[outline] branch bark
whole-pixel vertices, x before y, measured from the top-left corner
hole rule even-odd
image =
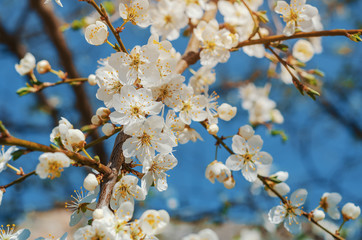
[[[37,0],[30,0],[30,5],[38,14],[41,19],[48,34],[58,53],[60,59],[65,71],[67,72],[69,78],[81,78],[75,66],[72,56],[71,52],[68,47],[64,36],[60,30],[59,31],[61,25],[60,21],[49,6],[44,4],[43,1]],[[77,86],[71,86],[74,92],[76,97],[76,106],[81,114],[81,120],[83,124],[89,123],[92,116],[92,108],[89,101],[83,85],[79,85]],[[96,153],[100,158],[102,163],[105,164],[107,159],[103,144],[97,144],[94,149]],[[97,131],[93,131],[91,135],[94,140],[100,137]]]
[[[114,145],[111,156],[108,166],[111,170],[113,172],[101,180],[103,180],[103,183],[101,185],[101,190],[98,203],[97,204],[97,208],[101,208],[104,206],[108,206],[110,202],[113,188],[117,181],[117,177],[118,177],[121,166],[125,163],[125,158],[123,154],[122,146],[123,144],[130,136],[126,135],[123,131],[118,134],[116,139]]]

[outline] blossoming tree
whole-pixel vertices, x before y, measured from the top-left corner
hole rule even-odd
[[[133,218],[135,203],[146,200],[151,187],[160,192],[168,190],[167,177],[177,170],[178,159],[173,154],[179,145],[203,139],[194,126],[200,124],[216,141],[216,155],[204,171],[205,177],[215,184],[215,179],[229,189],[234,188],[237,183],[233,175],[240,174],[253,185],[263,186],[270,197],[279,198],[280,205],[273,207],[268,214],[269,221],[274,224],[282,223],[291,234],[299,234],[302,230],[302,221],[307,221],[316,226],[334,239],[345,239],[340,233],[345,222],[358,219],[361,208],[350,202],[346,203],[340,212],[338,208],[343,196],[335,192],[323,194],[315,208],[307,209],[302,208],[308,194],[307,189],[297,189],[287,198],[290,188],[286,182],[290,174],[282,171],[270,174],[269,169],[277,158],[268,153],[268,149],[263,147],[263,139],[253,131],[258,126],[282,123],[284,119],[275,102],[269,98],[271,83],[259,88],[251,82],[240,87],[243,108],[248,111],[250,125],[244,123],[233,133],[231,145],[226,142],[227,137],[220,136],[219,121],[232,121],[236,114],[237,108],[219,100],[218,94],[210,91],[210,87],[216,80],[215,67],[221,63],[226,63],[235,51],[242,50],[250,57],[267,58],[273,66],[281,65],[280,79],[286,84],[293,84],[298,91],[315,99],[321,94],[314,81],[321,72],[305,70],[305,64],[321,51],[320,38],[324,36],[344,36],[358,43],[362,30],[324,30],[317,8],[306,3],[306,0],[272,1],[274,13],[262,12],[263,0],[162,0],[158,1],[138,0],[120,0],[113,3],[119,9],[111,15],[102,4],[92,0],[81,0],[78,4],[90,4],[98,15],[82,25],[86,42],[95,46],[108,43],[113,52],[109,57],[99,60],[100,67],[92,74],[85,78],[76,77],[69,71],[54,70],[47,60],[38,61],[31,53],[27,53],[14,68],[20,75],[30,77],[27,85],[16,92],[21,96],[33,93],[37,94],[46,88],[67,84],[76,85],[89,84],[98,88],[95,98],[105,104],[87,119],[88,124],[77,130],[63,115],[53,130],[49,129],[49,141],[42,144],[15,137],[0,121],[0,144],[4,145],[0,154],[0,171],[14,171],[20,178],[0,187],[0,204],[8,188],[25,180],[32,175],[45,179],[59,178],[69,167],[89,167],[93,170],[84,180],[84,187],[88,192],[78,192],[71,203],[67,203],[67,208],[71,210],[70,226],[74,226],[83,218],[90,220],[87,225],[76,230],[73,239],[154,239],[167,228],[171,216],[164,210],[147,210],[137,219]],[[122,40],[123,32],[130,24],[137,25],[150,33],[147,43],[141,46],[125,46]],[[34,171],[25,173],[22,168],[13,167],[11,160],[19,158],[32,151],[42,152]],[[88,153],[89,148],[94,148],[113,135],[117,135],[110,159],[105,159],[100,152],[96,157]],[[0,239],[28,239],[31,231],[25,229],[15,230],[13,225],[0,229]],[[209,229],[205,229],[182,239],[224,239]],[[273,22],[269,21],[268,14],[279,14],[285,23],[281,35],[273,31]],[[327,214],[336,221],[342,218],[339,229],[333,232],[319,223]],[[182,55],[171,42],[181,37],[181,31],[190,38],[187,47]],[[60,79],[56,82],[43,82],[38,79],[39,74],[53,74]],[[202,66],[197,70],[190,70],[193,76],[188,79],[183,75],[186,69],[199,61]],[[217,159],[217,149],[222,147],[231,155],[226,159]],[[298,39],[291,50],[283,42],[290,39]],[[120,18],[124,21],[119,27],[113,23]],[[101,129],[104,136],[97,136],[97,129]],[[59,7],[63,6],[60,0],[55,0]],[[58,239],[68,238],[65,234]]]

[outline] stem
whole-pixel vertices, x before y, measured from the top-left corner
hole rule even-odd
[[[22,172],[17,168],[8,163],[7,162],[6,166],[13,170],[17,173],[18,173]]]
[[[3,187],[5,189],[15,184],[19,183],[23,181],[30,176],[34,175],[37,173],[34,171],[31,172],[21,177],[10,183],[6,185],[0,186],[0,192]]]
[[[115,49],[115,45],[112,44],[112,42],[111,44],[107,38],[107,41],[106,41],[111,47]]]
[[[88,158],[93,159],[87,152],[84,148],[82,150]]]
[[[118,128],[117,128],[112,135],[108,136],[106,136],[106,135],[99,138],[91,142],[85,146],[84,145],[84,149],[87,149],[94,146],[95,145],[111,137],[122,130],[122,127]]]
[[[38,92],[43,90],[44,89],[49,87],[53,87],[62,84],[69,84],[80,83],[88,81],[88,79],[86,78],[70,78],[72,79],[61,80],[53,83],[49,82],[45,82],[40,85],[35,85],[32,87],[36,89],[35,90],[34,92]]]
[[[59,76],[59,72],[52,69],[50,69],[49,72],[50,72],[58,76]]]
[[[338,230],[339,233],[341,231],[343,226],[347,221],[344,219],[342,224],[340,226]]]

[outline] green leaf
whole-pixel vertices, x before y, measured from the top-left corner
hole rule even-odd
[[[361,33],[356,33],[354,34],[347,34],[347,37],[353,41],[356,42],[362,42],[361,36],[360,38]]]
[[[312,89],[308,87],[305,87],[305,91],[307,94],[308,95],[314,100],[316,100],[316,96],[320,96],[320,93],[315,90]]]
[[[15,161],[16,160],[26,153],[27,151],[28,150],[21,149],[19,150],[18,150],[12,153],[11,156],[12,154],[12,159]]]
[[[283,142],[286,142],[288,140],[288,136],[286,135],[284,130],[271,130],[271,135],[273,136],[277,136],[279,135],[282,139]]]
[[[17,90],[16,92],[19,96],[23,96],[29,93],[36,92],[35,88],[34,88],[30,86],[26,87],[24,87]]]
[[[268,12],[266,11],[257,11],[259,12],[255,12],[255,13],[260,21],[264,23],[268,23],[269,22],[269,18],[268,18],[266,13]]]

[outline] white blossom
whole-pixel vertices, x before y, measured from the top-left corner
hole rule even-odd
[[[66,209],[72,212],[70,219],[69,225],[71,226],[75,226],[81,220],[83,216],[89,219],[92,217],[92,212],[96,207],[97,193],[89,192],[87,195],[82,189],[79,191],[74,191],[75,195],[71,195],[71,196],[73,200],[69,202],[66,202],[65,205]]]
[[[325,217],[325,213],[321,210],[317,209],[313,211],[313,219],[318,222],[319,221],[323,220]]]
[[[236,171],[241,170],[243,175],[248,182],[254,182],[257,178],[257,165],[268,165],[272,163],[272,157],[266,152],[260,151],[263,144],[263,141],[259,135],[255,135],[248,139],[247,141],[239,135],[235,135],[232,139],[232,149],[235,154],[231,155],[226,161],[226,166],[231,170]]]
[[[63,168],[69,167],[70,163],[70,160],[68,156],[61,152],[57,152],[53,153],[47,152],[49,153],[43,153],[39,158],[39,163],[36,168],[36,173],[41,179],[49,178],[53,179],[57,177],[60,177],[61,173],[63,170]]]
[[[171,41],[177,39],[180,35],[179,31],[188,24],[188,19],[184,12],[184,4],[180,1],[162,0],[157,3],[157,5],[152,7],[149,12],[152,20],[151,33],[160,35],[163,39],[167,39]]]
[[[215,183],[215,179],[219,181],[220,183],[224,183],[230,176],[231,178],[231,173],[230,169],[221,162],[219,162],[216,159],[207,166],[205,173],[205,176],[210,182]]]
[[[293,56],[300,61],[305,63],[312,59],[312,58],[314,55],[314,49],[312,45],[309,41],[303,39],[299,39],[295,44],[293,48]]]
[[[143,165],[143,169],[142,171],[144,174],[141,181],[141,185],[145,192],[148,192],[149,188],[152,184],[153,183],[155,187],[158,191],[165,191],[168,187],[166,179],[167,175],[165,172],[169,170],[174,168],[177,164],[177,160],[173,155],[169,154],[159,154],[153,158],[150,162],[145,162]]]
[[[320,202],[320,207],[324,209],[332,219],[336,219],[334,220],[340,219],[340,213],[338,209],[337,205],[342,199],[341,195],[338,193],[329,193],[327,192],[323,194],[321,199]]]
[[[290,6],[286,1],[278,1],[275,10],[275,12],[283,15],[283,19],[287,24],[283,31],[283,35],[290,36],[295,33],[296,28],[298,28],[302,31],[309,32],[307,31],[312,31],[314,27],[312,19],[314,16],[318,15],[318,9],[308,4],[305,4],[307,0],[291,0]]]
[[[290,187],[284,182],[288,179],[289,175],[288,172],[279,171],[274,174],[270,175],[269,178],[274,179],[282,182],[277,183],[277,182],[270,181],[268,182],[271,187],[277,192],[281,195],[283,196],[289,193],[290,191]],[[268,188],[266,190],[269,196],[273,197],[277,197],[277,195]]]
[[[90,24],[85,30],[85,38],[88,43],[92,45],[97,45],[95,46],[101,45],[107,41],[108,37],[108,30],[107,25],[100,21],[96,21],[96,23],[94,24]]]
[[[112,54],[108,61],[110,66],[112,66],[118,72],[119,78],[123,80],[126,85],[130,85],[134,84],[136,80],[140,80],[141,84],[148,87],[153,83],[159,81],[160,75],[156,65],[159,55],[157,48],[153,45],[148,44],[141,47],[139,46],[135,46],[130,53],[119,52]]]
[[[36,61],[34,56],[30,53],[26,53],[24,57],[21,59],[19,64],[15,64],[15,68],[17,72],[21,75],[26,75],[32,72],[36,65]]]
[[[214,83],[216,79],[216,75],[212,68],[208,66],[202,66],[197,72],[193,73],[193,75],[190,79],[190,86],[194,89],[194,93],[197,94],[199,94],[207,91],[208,86],[209,86]]]
[[[177,144],[167,134],[162,132],[164,125],[164,121],[162,117],[157,116],[153,116],[148,118],[143,122],[134,123],[134,124],[127,126],[124,130],[125,133],[131,136],[131,138],[128,138],[124,143],[122,147],[123,149],[123,153],[125,157],[132,157],[136,156],[142,162],[147,161],[151,161],[154,156],[156,150],[159,152],[164,154],[171,153],[172,149]]]
[[[143,121],[146,117],[146,115],[153,115],[157,114],[161,111],[163,104],[160,102],[155,102],[153,99],[152,91],[148,89],[142,88],[137,90],[132,86],[125,86],[121,88],[121,94],[115,94],[113,97],[113,106],[116,111],[111,113],[110,116],[111,121],[115,124],[119,124],[124,125],[131,124]]]
[[[270,222],[275,223],[273,224],[278,224],[284,221],[284,226],[287,230],[293,234],[298,234],[301,230],[301,221],[300,217],[302,213],[300,207],[305,203],[308,192],[304,189],[299,189],[292,193],[290,200],[287,200],[287,202],[281,205],[274,207],[270,210],[268,215]]]
[[[138,181],[137,177],[130,175],[125,175],[117,182],[113,188],[113,191],[110,203],[111,208],[115,210],[116,209],[124,202],[130,201],[128,202],[134,203],[134,199],[139,200],[144,200],[146,196],[146,194],[141,187],[137,185]]]
[[[10,225],[9,223],[5,228],[3,225],[1,225],[0,230],[0,239],[3,240],[24,240],[28,239],[30,235],[30,231],[27,229],[19,229],[18,231],[14,232],[15,230],[15,224]]]
[[[148,0],[121,0],[120,2],[119,9],[120,15],[122,19],[126,22],[130,22],[135,25],[137,25],[144,28],[150,25],[150,18],[148,14],[149,3]]]
[[[6,169],[7,167],[8,162],[12,159],[12,155],[16,150],[17,152],[18,148],[14,146],[10,147],[5,153],[4,151],[4,147],[3,145],[0,154],[0,173]]]
[[[159,211],[153,210],[148,210],[144,212],[140,218],[140,222],[139,225],[143,232],[149,235],[155,235],[160,233],[164,231],[165,228],[168,224],[170,220],[170,217],[168,213],[164,210],[157,210]]]
[[[174,108],[181,104],[181,100],[180,96],[185,85],[183,83],[185,79],[182,75],[178,74],[171,74],[164,78],[163,77],[163,81],[162,85],[155,87],[152,88],[152,92],[155,100],[156,99],[161,100],[163,103],[169,107]]]
[[[238,135],[239,135],[245,139],[246,140],[247,140],[254,135],[255,132],[253,128],[249,125],[245,125],[241,127],[240,127],[238,131]]]

